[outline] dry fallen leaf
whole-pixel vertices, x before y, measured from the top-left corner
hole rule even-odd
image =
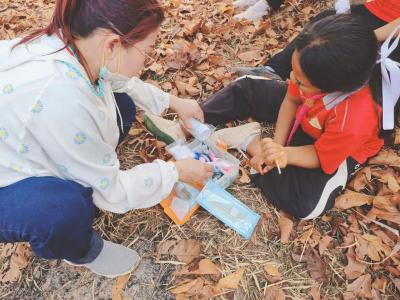
[[[348,187],[351,187],[354,191],[359,192],[364,189],[371,180],[371,172],[370,167],[366,167],[359,171],[358,171],[354,177],[348,185]]]
[[[394,144],[396,144],[396,145],[400,144],[400,130],[398,127],[395,131],[395,137]]]
[[[30,246],[26,243],[19,243],[17,244],[5,244],[0,255],[1,258],[9,257],[8,262],[0,267],[0,283],[6,283],[15,282],[19,280],[22,274],[23,269],[25,269],[28,264],[29,258],[32,254]]]
[[[384,211],[397,213],[399,212],[397,208],[395,203],[392,202],[390,197],[386,196],[376,196],[373,201],[373,204],[374,208],[383,210]]]
[[[169,240],[167,241],[163,241],[157,245],[157,249],[156,251],[158,256],[163,255],[175,255],[179,261],[186,263],[190,263],[194,259],[200,256],[200,242],[197,240],[190,239],[186,240],[173,241]]]
[[[116,281],[112,289],[112,300],[124,300],[122,293],[124,289],[124,288],[128,281],[130,277],[130,274],[128,274],[121,276],[117,277]]]
[[[312,288],[311,289],[310,293],[313,299],[314,300],[319,300],[321,299],[320,290],[320,285],[318,284],[314,284]]]
[[[163,255],[168,255],[171,249],[176,245],[177,241],[175,240],[168,240],[160,242],[157,246],[156,249],[156,251],[158,256]]]
[[[223,56],[219,55],[211,54],[208,56],[208,60],[211,64],[216,65],[220,65],[223,61]]]
[[[267,287],[265,290],[265,292],[263,300],[284,300],[286,299],[286,295],[285,294],[280,288],[276,286],[271,286],[273,287]]]
[[[372,284],[372,288],[376,289],[383,293],[384,295],[386,292],[386,287],[388,283],[388,279],[383,277],[378,277],[380,278],[376,278]]]
[[[368,243],[368,247],[367,254],[371,259],[375,261],[379,261],[390,254],[391,250],[389,246],[385,245],[380,237],[370,234],[364,234],[363,236],[362,234],[362,239],[366,240]]]
[[[391,275],[389,275],[389,277],[399,292],[400,292],[400,278],[396,278]]]
[[[191,240],[180,240],[177,244],[170,252],[170,254],[177,256],[178,260],[185,263],[189,263],[194,259],[200,256],[200,242],[197,240],[189,239]]]
[[[360,277],[350,284],[348,285],[347,289],[347,293],[351,294],[355,297],[362,297],[371,298],[372,294],[371,287],[371,274],[367,274]]]
[[[347,255],[348,265],[344,268],[344,272],[346,276],[347,279],[355,279],[364,274],[366,269],[366,265],[364,263],[357,261],[356,256],[354,251],[354,247],[352,247],[348,250]]]
[[[189,275],[213,275],[218,276],[222,275],[220,270],[211,260],[207,259],[203,259],[199,261],[196,261],[196,260],[189,265],[183,267],[181,270],[174,273],[176,276]]]
[[[387,181],[389,189],[394,193],[398,193],[400,190],[400,186],[397,181],[392,174],[388,174]]]
[[[303,256],[296,254],[292,253],[292,257],[295,261],[300,262],[306,262],[307,268],[312,278],[317,282],[322,283],[326,283],[328,280],[327,274],[326,276],[327,265],[320,257],[318,253],[315,249],[311,248],[311,251],[309,247],[308,250],[305,252]]]
[[[319,251],[320,255],[323,255],[324,253],[328,248],[333,239],[332,237],[328,236],[324,236],[319,242]]]
[[[368,217],[372,219],[377,218],[392,222],[400,225],[400,213],[398,212],[389,212],[378,209],[374,207],[369,211],[369,212],[367,216]]]
[[[302,244],[306,244],[307,243],[312,247],[314,248],[317,244],[318,245],[321,239],[321,234],[316,230],[312,227],[309,229],[304,231],[302,235],[298,239]]]
[[[293,228],[293,221],[287,217],[282,213],[281,213],[278,221],[281,235],[281,242],[284,244],[288,242],[289,240],[290,235]]]
[[[371,205],[374,198],[374,196],[371,196],[351,191],[352,190],[346,190],[343,194],[336,198],[335,205],[335,207],[343,210],[354,207],[361,206],[367,204]]]
[[[218,288],[233,289],[237,289],[242,278],[244,274],[246,268],[242,267],[240,269],[224,278],[220,279],[217,285]]]
[[[193,280],[192,280],[181,285],[177,287],[170,290],[170,292],[174,294],[178,294],[190,292],[191,294],[195,294],[199,292],[203,288],[205,281],[204,283],[204,279],[200,278],[198,278]]]
[[[382,165],[386,165],[396,167],[400,167],[400,156],[395,150],[391,149],[384,149],[379,152],[378,155],[369,160],[370,165],[371,164]]]
[[[269,275],[277,277],[281,277],[281,275],[276,264],[274,263],[268,263],[264,265],[264,269]]]
[[[263,57],[259,50],[252,50],[250,51],[249,51],[238,54],[238,57],[242,60],[246,62],[250,62],[252,61],[261,59]]]

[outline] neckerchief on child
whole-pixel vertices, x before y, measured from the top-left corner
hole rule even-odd
[[[326,94],[317,94],[309,97],[305,97],[302,91],[300,89],[300,95],[303,100],[303,105],[302,103],[300,107],[296,114],[295,122],[294,123],[286,143],[287,147],[289,145],[292,139],[294,134],[297,130],[302,121],[305,117],[310,108],[314,105],[315,100],[324,96]]]
[[[292,128],[288,138],[286,145],[289,146],[295,133],[309,110],[313,106],[315,102],[318,98],[322,98],[325,109],[329,110],[331,109],[346,99],[351,95],[361,89],[361,88],[354,91],[346,93],[340,92],[335,92],[327,94],[322,93],[309,96],[304,95],[304,94],[300,89],[300,96],[303,101],[303,103],[297,111],[295,121]]]
[[[383,129],[390,130],[394,128],[394,109],[397,102],[400,96],[400,63],[396,62],[389,58],[390,54],[396,49],[399,43],[400,35],[397,35],[396,39],[391,43],[391,41],[396,33],[400,32],[400,24],[389,36],[381,46],[381,57],[378,63],[381,63],[382,81],[382,89]]]

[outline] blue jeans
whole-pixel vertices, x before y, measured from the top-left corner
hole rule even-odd
[[[66,259],[78,263],[89,262],[95,258],[101,250],[101,238],[92,230],[92,223],[97,210],[92,201],[92,189],[83,186],[75,182],[54,177],[31,177],[0,189],[0,243],[29,242],[34,253],[41,258],[50,259]],[[131,98],[124,94],[115,94],[117,103],[123,119],[124,134],[120,127],[120,143],[126,137],[135,118],[136,108]]]

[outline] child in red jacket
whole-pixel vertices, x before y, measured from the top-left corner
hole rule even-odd
[[[230,146],[238,146],[252,157],[252,166],[260,173],[252,177],[253,182],[262,189],[266,196],[274,205],[296,217],[309,219],[317,217],[333,206],[335,198],[345,186],[350,176],[369,158],[377,154],[383,145],[383,140],[379,137],[383,103],[384,113],[383,128],[392,129],[394,124],[393,110],[400,93],[395,80],[400,80],[400,72],[397,66],[389,71],[386,68],[390,61],[388,57],[390,53],[385,47],[381,48],[383,67],[383,95],[381,87],[381,70],[378,61],[378,43],[373,31],[365,26],[363,19],[344,14],[327,17],[308,25],[296,40],[292,57],[292,70],[289,83],[267,79],[263,77],[247,76],[240,78],[214,95],[202,105],[206,122],[214,124],[222,124],[235,119],[245,119],[251,116],[258,121],[277,122],[274,139],[260,139],[260,126],[256,121],[236,128],[224,129],[216,133],[214,137],[222,139]],[[390,72],[390,76],[386,76],[384,72]],[[278,172],[278,165],[282,172]]]

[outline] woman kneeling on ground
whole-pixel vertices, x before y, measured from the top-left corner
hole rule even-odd
[[[96,213],[96,207],[116,213],[124,213],[132,209],[148,208],[157,204],[170,193],[177,180],[189,182],[205,180],[212,175],[212,167],[192,159],[174,163],[157,160],[152,163],[139,165],[129,170],[121,170],[115,149],[127,134],[135,117],[136,105],[148,112],[159,114],[169,107],[177,112],[184,122],[193,117],[203,120],[203,113],[196,101],[178,98],[165,93],[133,76],[138,76],[154,46],[160,25],[164,18],[162,9],[157,0],[57,0],[52,21],[47,27],[21,39],[0,42],[0,243],[29,242],[35,255],[47,259],[63,259],[72,264],[85,266],[96,273],[110,277],[121,275],[130,272],[139,262],[138,254],[133,250],[104,240],[92,230],[92,223]]]

